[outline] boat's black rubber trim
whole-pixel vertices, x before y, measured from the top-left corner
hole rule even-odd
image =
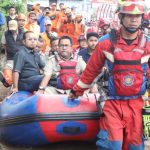
[[[15,125],[30,123],[34,122],[51,121],[68,121],[68,120],[72,121],[75,120],[73,121],[82,120],[92,120],[99,119],[100,115],[100,113],[98,112],[92,112],[88,113],[90,112],[85,113],[77,112],[75,113],[69,113],[71,114],[65,113],[57,113],[53,114],[47,113],[43,113],[35,114],[25,115],[15,116],[17,117],[0,118],[0,127]]]

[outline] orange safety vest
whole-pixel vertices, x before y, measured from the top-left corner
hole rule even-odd
[[[78,23],[76,21],[75,26],[75,35],[79,36],[80,35],[84,33],[84,26],[82,22]]]
[[[49,17],[50,17],[52,24],[52,31],[58,32],[57,31],[57,25],[59,18],[58,12],[56,11],[54,12],[50,11]]]
[[[50,44],[50,39],[48,37],[46,32],[45,32],[41,34],[43,41],[44,39],[43,51],[41,52],[45,52],[46,51],[49,46],[49,49],[51,45]]]

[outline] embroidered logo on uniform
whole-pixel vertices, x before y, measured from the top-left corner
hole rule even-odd
[[[134,80],[133,76],[129,75],[126,75],[123,80],[123,84],[126,86],[132,86],[134,82]]]
[[[72,77],[68,77],[67,82],[69,84],[73,84],[74,79]]]

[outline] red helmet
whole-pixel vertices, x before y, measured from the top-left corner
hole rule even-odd
[[[83,41],[81,40],[86,40],[86,38],[84,34],[81,34],[78,38],[78,42]]]
[[[144,14],[145,10],[144,12],[145,6],[144,1],[142,0],[127,0],[123,1],[119,0],[120,7],[119,5],[120,9],[120,13],[129,14]]]
[[[110,24],[108,20],[100,18],[98,26],[99,28],[103,28],[105,25],[109,25]]]
[[[146,13],[144,15],[144,20],[150,20],[150,12]]]

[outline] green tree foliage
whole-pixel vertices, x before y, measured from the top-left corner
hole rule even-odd
[[[8,14],[8,10],[10,6],[15,6],[17,10],[18,13],[23,12],[21,13],[26,13],[27,9],[26,2],[26,0],[0,0],[0,11],[4,13],[6,16]]]

